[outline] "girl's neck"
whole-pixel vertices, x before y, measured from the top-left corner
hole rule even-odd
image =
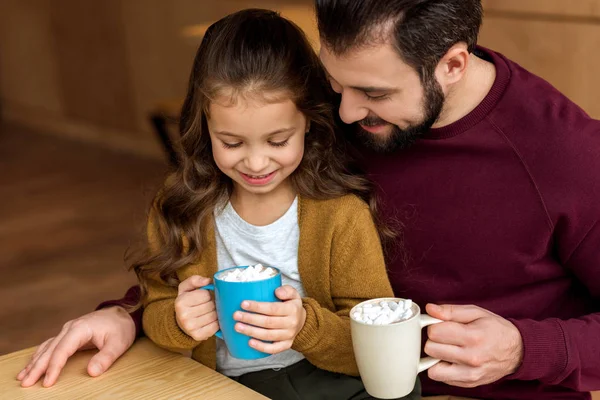
[[[284,182],[272,191],[265,194],[254,194],[234,186],[230,201],[237,214],[248,223],[257,226],[263,226],[271,224],[283,216],[288,211],[294,200],[296,195],[289,183]]]

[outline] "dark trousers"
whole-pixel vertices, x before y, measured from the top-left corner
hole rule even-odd
[[[231,377],[236,381],[273,400],[357,400],[376,399],[367,393],[362,382],[359,378],[331,372],[317,368],[305,359],[288,367],[276,371],[271,369],[245,374],[238,377]],[[421,388],[418,378],[411,394],[401,398],[405,400],[421,400]]]

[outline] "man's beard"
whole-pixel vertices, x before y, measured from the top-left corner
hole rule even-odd
[[[424,117],[422,122],[402,129],[378,117],[368,117],[358,122],[356,133],[357,138],[364,146],[379,152],[386,153],[390,153],[400,149],[404,149],[410,146],[423,135],[430,130],[432,126],[438,119],[442,111],[445,99],[444,94],[436,78],[432,77],[427,79],[424,85],[424,104],[423,109]],[[392,131],[387,137],[380,137],[361,128],[360,124],[367,126],[372,126],[384,124],[391,125]]]

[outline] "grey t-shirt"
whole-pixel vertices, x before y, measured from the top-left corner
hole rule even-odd
[[[298,198],[296,198],[290,208],[281,218],[267,226],[255,226],[248,223],[240,217],[229,202],[224,208],[215,211],[216,239],[218,270],[235,266],[260,264],[277,267],[281,272],[283,285],[293,286],[303,298],[305,294],[298,271],[298,254],[299,236],[298,213]],[[217,339],[217,370],[227,376],[238,376],[248,373],[268,369],[276,369],[289,366],[303,359],[304,355],[291,349],[268,357],[256,360],[243,360],[232,357],[229,353],[225,344],[221,339]]]

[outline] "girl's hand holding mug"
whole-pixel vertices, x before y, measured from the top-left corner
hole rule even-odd
[[[208,290],[196,290],[199,288],[208,285],[212,279],[194,275],[181,282],[178,287],[178,295],[175,301],[175,306],[176,320],[180,328],[187,334],[195,340],[199,341],[203,341],[214,335],[219,329],[215,303]]]
[[[242,308],[249,312],[235,312],[234,319],[239,322],[235,325],[236,331],[253,338],[249,342],[250,346],[265,353],[274,354],[282,352],[291,348],[295,338],[303,327],[306,319],[306,312],[302,304],[302,300],[297,290],[287,285],[278,288],[274,294],[283,302],[262,302],[246,301],[242,302]]]

